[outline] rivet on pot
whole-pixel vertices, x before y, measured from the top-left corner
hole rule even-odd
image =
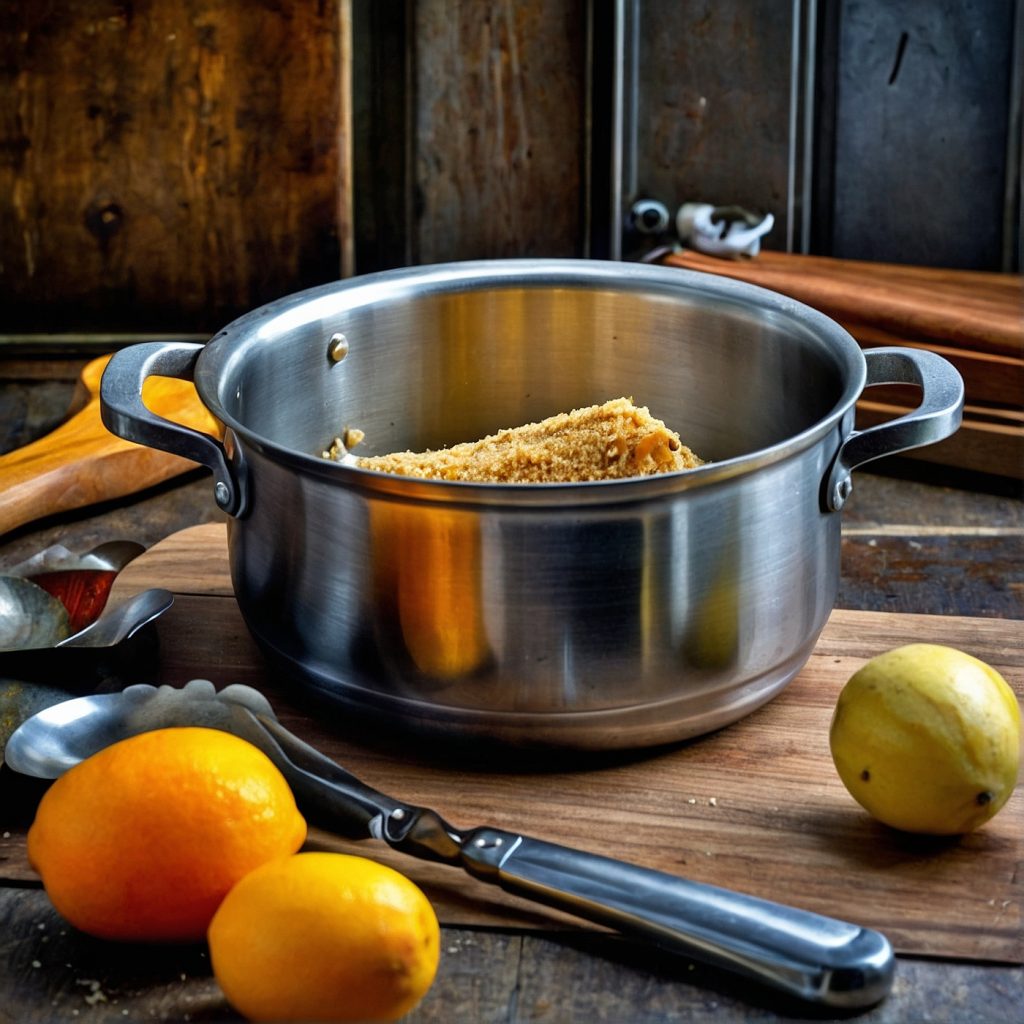
[[[845,504],[852,492],[852,482],[848,477],[836,482],[834,494],[833,503],[837,510]]]
[[[333,362],[337,363],[344,359],[349,350],[349,342],[343,333],[336,333],[331,336],[328,345],[328,358]]]

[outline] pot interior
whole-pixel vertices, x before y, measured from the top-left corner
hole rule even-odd
[[[207,347],[212,357],[196,380],[216,415],[257,440],[316,456],[349,426],[366,433],[358,454],[441,447],[623,395],[647,406],[703,458],[719,462],[768,448],[810,429],[851,398],[858,371],[856,344],[832,321],[761,290],[702,275],[652,268],[616,273],[590,263],[586,275],[520,280],[513,271],[503,276],[377,275],[372,284],[317,289],[286,301],[279,310],[233,324]],[[337,363],[328,356],[329,339],[339,332],[346,337],[348,353]]]

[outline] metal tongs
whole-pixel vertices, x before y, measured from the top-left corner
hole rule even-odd
[[[261,693],[236,683],[217,693],[210,682],[195,679],[182,689],[134,685],[121,692],[78,698],[40,712],[17,730],[7,745],[5,761],[18,772],[52,779],[100,748],[133,734],[174,725],[203,725],[234,733],[262,749],[285,775],[309,821],[350,839],[376,838],[403,853],[461,868],[484,882],[705,962],[715,964],[809,1002],[844,1009],[863,1008],[881,1001],[891,988],[894,970],[893,948],[881,933],[828,917],[495,828],[457,829],[431,809],[404,803],[369,786],[284,728]]]

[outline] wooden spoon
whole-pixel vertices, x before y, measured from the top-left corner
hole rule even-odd
[[[0,535],[34,520],[137,492],[175,476],[196,469],[195,462],[122,439],[109,432],[100,419],[99,384],[110,355],[91,360],[82,371],[81,384],[87,396],[86,405],[48,435],[0,457]],[[191,382],[167,378],[148,377],[143,388],[143,398],[149,409],[178,423],[217,437],[223,430],[203,405]]]

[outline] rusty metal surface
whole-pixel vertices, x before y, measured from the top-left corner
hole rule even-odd
[[[681,4],[663,0],[641,4],[638,23],[636,194],[659,197],[673,211],[685,201],[738,205],[775,214],[776,226],[765,241],[766,248],[785,248],[789,181],[793,6],[770,0],[721,0]]]

